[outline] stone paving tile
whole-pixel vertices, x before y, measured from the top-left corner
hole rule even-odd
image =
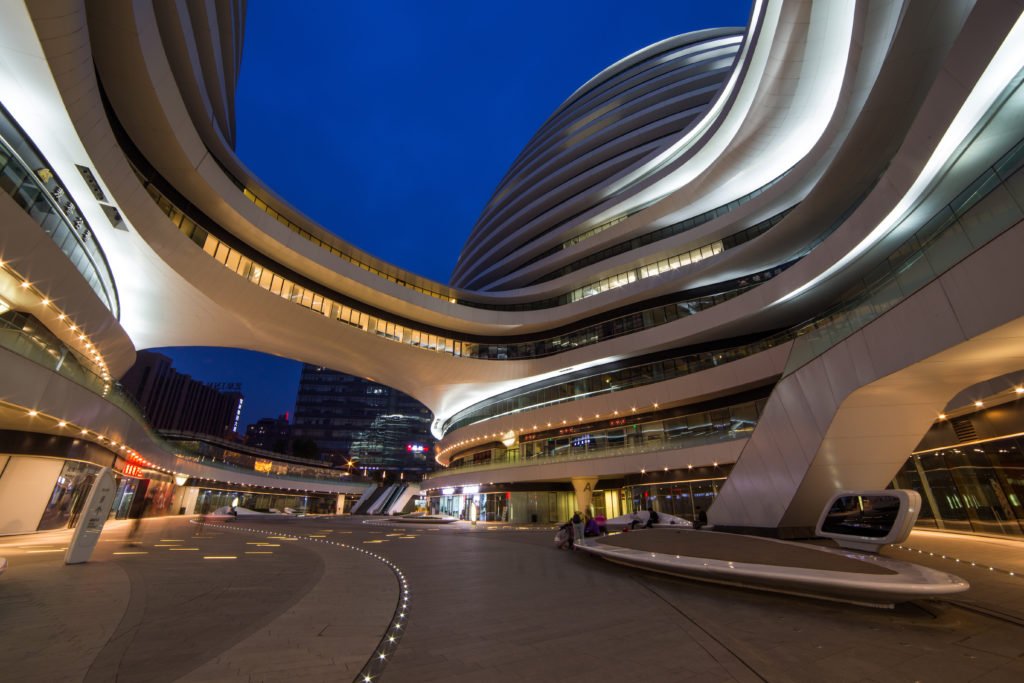
[[[947,602],[928,601],[878,610],[679,580],[619,567],[579,553],[555,551],[548,532],[471,530],[459,525],[391,543],[392,525],[370,527],[360,519],[289,519],[259,524],[282,533],[317,534],[372,550],[396,562],[410,580],[409,622],[381,677],[384,682],[483,681],[745,681],[802,681],[1024,681],[1024,626]],[[20,556],[0,585],[0,655],[0,679],[21,681],[84,680],[288,681],[351,680],[375,649],[395,606],[399,586],[389,568],[368,556],[319,543],[282,540],[274,555],[226,565],[151,546],[149,556],[110,556],[119,543],[109,543],[83,572],[61,566],[57,555]],[[975,585],[962,601],[981,610],[1024,615],[1024,582],[977,567],[964,567],[962,574]],[[948,550],[1016,563],[1024,546],[931,535],[913,540],[929,549],[908,559],[949,571],[961,569],[926,553]],[[252,536],[210,528],[187,540],[218,552],[243,552]],[[180,519],[158,522],[158,538],[182,528]],[[383,537],[390,543],[362,546],[361,541]]]
[[[64,567],[61,556],[16,554],[5,548],[10,567],[0,581],[0,679],[14,681],[82,680],[92,660],[114,631],[128,601],[129,583],[126,575],[117,566],[87,565]]]
[[[391,570],[380,562],[365,555],[330,545],[303,543],[301,547],[323,559],[324,571],[312,589],[271,622],[211,661],[182,678],[182,682],[216,680],[220,672],[239,670],[252,672],[255,680],[337,680],[340,674],[353,676],[362,668],[385,632],[398,600],[399,586]],[[267,524],[253,523],[253,526],[275,529]]]

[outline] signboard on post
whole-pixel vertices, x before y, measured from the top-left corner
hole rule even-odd
[[[88,561],[95,546],[111,508],[116,490],[116,484],[110,468],[102,468],[95,480],[89,494],[77,527],[74,532],[65,557],[65,564],[83,563]]]

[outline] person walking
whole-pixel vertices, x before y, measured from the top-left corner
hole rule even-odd
[[[137,516],[133,518],[126,544],[127,545],[141,545],[141,531],[142,519],[145,515],[150,505],[150,498],[143,501],[142,508],[138,511]]]

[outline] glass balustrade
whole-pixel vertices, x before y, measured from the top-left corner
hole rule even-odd
[[[885,260],[854,287],[855,295],[837,304],[820,317],[797,331],[798,339],[787,362],[785,374],[790,374],[842,341],[933,281],[961,260],[1024,218],[1024,192],[1019,171],[1024,163],[1024,139],[977,178],[952,201],[927,220]]]
[[[246,454],[225,447],[185,448],[178,442],[169,442],[148,426],[142,410],[130,395],[114,383],[109,382],[88,370],[84,360],[63,344],[32,316],[15,310],[0,314],[0,347],[19,355],[63,377],[88,390],[115,406],[128,415],[146,431],[148,436],[164,453],[180,459],[216,467],[228,473],[267,478],[269,486],[277,478],[282,486],[293,480],[347,482],[354,478],[345,470],[321,467],[294,462],[277,462],[270,453],[265,456]]]
[[[119,317],[119,303],[112,273],[105,257],[81,211],[42,155],[5,109],[0,105],[0,189],[11,197],[43,230],[68,258],[114,317]]]
[[[462,454],[452,460],[444,475],[456,471],[483,471],[515,466],[532,465],[635,455],[706,445],[749,437],[756,426],[767,399],[763,398],[711,410],[686,413],[686,408],[674,410],[675,415],[653,420],[648,416],[628,417],[612,420],[614,426],[594,425],[573,425],[561,430],[534,433],[520,438],[520,442],[509,449],[496,444],[490,448]]]

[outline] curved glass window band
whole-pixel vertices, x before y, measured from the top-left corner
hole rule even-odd
[[[15,201],[44,231],[68,258],[111,313],[119,319],[119,303],[113,276],[106,259],[81,211],[35,146],[5,109],[0,105],[0,189],[8,193]]]

